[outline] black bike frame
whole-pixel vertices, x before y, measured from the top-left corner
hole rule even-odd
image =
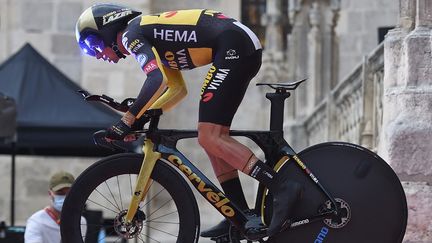
[[[179,140],[189,138],[194,138],[198,136],[197,130],[172,130],[158,129],[159,120],[162,113],[160,110],[153,110],[146,113],[150,117],[150,121],[148,130],[137,133],[145,133],[147,137],[155,144],[155,150],[161,153],[161,158],[170,163],[182,172],[200,194],[226,218],[242,232],[247,221],[246,215],[216,186],[177,149],[176,145]],[[296,153],[285,140],[283,136],[283,126],[284,100],[290,96],[289,89],[282,87],[277,87],[275,93],[267,93],[266,96],[271,102],[270,127],[270,131],[230,131],[230,136],[236,136],[247,137],[256,143],[264,153],[268,165],[273,168],[280,159],[284,157],[288,157],[288,161],[293,160],[296,164],[332,203],[333,207],[318,214],[301,219],[297,219],[288,226],[292,228],[327,218],[331,215],[337,215],[339,209],[334,198],[323,186],[318,179],[313,173],[301,160]],[[104,101],[99,97],[89,96],[85,99],[92,99],[104,102],[113,108],[116,103],[112,100]],[[257,198],[263,198],[264,188],[261,184],[258,189],[258,193]],[[256,199],[255,208],[261,208],[260,201]]]
[[[242,232],[247,221],[246,215],[216,186],[176,148],[177,142],[182,139],[198,137],[198,133],[194,130],[171,130],[157,129],[161,112],[155,112],[150,121],[147,137],[151,139],[156,146],[156,150],[162,154],[162,158],[170,163],[181,171],[186,176],[197,191],[227,219]],[[277,161],[282,157],[287,156],[289,160],[294,160],[296,164],[314,183],[326,196],[333,203],[333,208],[324,212],[301,219],[294,220],[289,227],[293,228],[327,218],[331,215],[338,215],[338,207],[334,198],[323,186],[318,179],[313,173],[300,159],[296,153],[286,141],[283,136],[283,124],[284,102],[291,94],[284,89],[276,89],[276,93],[267,93],[266,97],[271,101],[270,127],[270,131],[230,131],[230,136],[236,136],[247,137],[256,143],[264,153],[267,165],[274,167]],[[257,198],[262,198],[264,190],[263,185],[259,185]],[[255,208],[261,208],[260,201],[256,199]]]

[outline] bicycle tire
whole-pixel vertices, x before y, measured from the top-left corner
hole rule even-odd
[[[346,225],[340,224],[340,228],[330,227],[322,221],[315,222],[286,230],[271,238],[268,242],[277,243],[283,243],[288,241],[291,243],[318,242],[345,243],[398,243],[402,242],[406,229],[408,212],[405,193],[397,176],[388,164],[376,154],[360,146],[352,144],[339,142],[332,142],[315,145],[300,152],[299,156],[333,197],[343,199],[349,206],[344,209],[344,220],[348,219]],[[301,182],[305,187],[302,199],[297,204],[293,219],[301,219],[318,213],[318,210],[327,199],[312,180],[290,159],[280,169],[286,171],[293,180]],[[271,193],[263,198],[264,220],[267,224],[271,219]]]
[[[138,174],[143,160],[143,155],[126,153],[110,156],[97,162],[84,171],[76,180],[68,194],[64,203],[61,218],[61,234],[63,243],[81,243],[85,241],[81,235],[81,227],[80,222],[86,203],[93,207],[98,205],[92,203],[97,194],[105,184],[111,193],[111,197],[107,192],[106,200],[113,198],[112,206],[102,200],[107,206],[100,205],[100,209],[108,214],[114,214],[107,209],[113,210],[117,204],[118,208],[114,209],[120,216],[122,210],[127,209],[129,200],[123,200],[129,196],[125,195],[122,199],[120,187],[126,183],[130,183],[131,187],[126,194],[132,193],[134,186],[135,180],[132,180],[130,175]],[[153,235],[136,236],[143,242],[163,242],[194,243],[198,242],[200,221],[198,207],[194,196],[190,188],[181,175],[176,172],[174,168],[162,161],[158,160],[151,175],[153,182],[152,186],[158,190],[157,197],[166,192],[167,195],[163,195],[163,202],[169,202],[169,207],[176,207],[177,213],[168,213],[169,216],[164,215],[158,219],[160,221],[150,223],[150,218],[155,212],[146,215],[145,223],[148,223],[145,233],[152,232],[161,235],[164,229],[160,228],[162,223],[168,224],[166,227],[176,227],[177,234],[170,232],[164,232],[171,235],[170,239],[157,240]],[[119,194],[116,194],[116,190],[111,190],[107,183],[111,183],[111,180],[117,180]],[[172,218],[178,217],[178,222],[163,222],[162,217],[169,217],[168,221]],[[121,195],[119,201],[116,200],[114,195]],[[124,242],[122,237],[118,236],[118,242]],[[151,198],[147,195],[149,201],[157,199]],[[87,201],[91,195],[93,201]],[[157,211],[162,212],[162,205]],[[145,236],[150,241],[144,241]],[[129,182],[127,182],[127,177],[129,173]],[[122,180],[126,177],[126,182],[118,179]],[[109,235],[117,231],[107,233]],[[143,225],[141,232],[145,229]],[[152,228],[151,224],[156,224]],[[88,237],[91,232],[87,232]],[[89,223],[88,228],[92,227]]]

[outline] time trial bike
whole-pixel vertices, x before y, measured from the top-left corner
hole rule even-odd
[[[182,139],[197,137],[197,131],[183,130],[159,129],[158,125],[162,114],[161,110],[150,110],[144,115],[149,128],[132,131],[135,135],[144,137],[143,154],[139,153],[124,152],[109,156],[93,164],[76,179],[64,203],[61,218],[61,231],[63,243],[83,243],[90,234],[98,234],[98,230],[89,230],[96,225],[88,223],[86,233],[82,232],[81,218],[87,210],[101,210],[106,218],[112,218],[107,234],[117,237],[115,242],[160,242],[195,243],[199,241],[200,217],[196,200],[191,188],[197,192],[223,216],[233,224],[227,232],[213,239],[220,243],[228,242],[315,243],[325,242],[334,243],[395,243],[402,242],[407,224],[407,206],[405,194],[398,177],[387,163],[376,154],[361,146],[343,142],[331,142],[315,145],[296,153],[284,139],[283,126],[284,101],[304,80],[291,83],[257,84],[270,86],[274,91],[265,95],[271,101],[270,124],[270,131],[231,131],[230,135],[246,137],[254,141],[264,153],[267,164],[279,173],[281,171],[304,186],[302,198],[296,205],[295,213],[280,233],[272,237],[267,237],[266,228],[271,220],[272,210],[272,195],[263,185],[259,185],[253,210],[256,215],[252,217],[241,210],[176,148],[177,142]],[[86,100],[102,102],[117,110],[126,112],[135,99],[127,99],[120,103],[105,95],[100,96],[82,92]],[[116,148],[115,143],[107,143],[103,131],[95,133],[95,142],[101,146]]]

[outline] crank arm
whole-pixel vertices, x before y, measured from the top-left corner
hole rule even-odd
[[[335,214],[336,211],[334,210],[329,210],[331,211],[324,212],[317,215],[312,216],[307,218],[294,220],[290,223],[285,222],[282,228],[282,232],[283,231],[289,228],[293,228],[308,224],[323,220]]]

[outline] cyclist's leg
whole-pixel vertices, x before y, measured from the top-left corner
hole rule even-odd
[[[245,211],[249,209],[248,205],[244,196],[244,194],[241,186],[237,169],[236,169],[221,159],[214,156],[209,153],[207,153],[209,157],[213,167],[216,176],[225,194],[241,209]]]
[[[241,185],[237,169],[236,169],[219,157],[213,156],[210,152],[206,151],[207,154],[212,164],[214,172],[226,196],[232,201],[241,209],[246,212],[249,209]],[[225,219],[216,225],[208,229],[201,232],[201,237],[220,237],[227,234],[229,230],[231,223]],[[229,132],[229,128],[226,127],[223,129],[227,135]]]
[[[247,147],[241,144],[229,136],[229,130],[232,119],[243,97],[249,82],[258,70],[261,62],[261,52],[256,53],[255,58],[243,66],[240,60],[234,59],[226,59],[227,51],[231,49],[231,55],[234,51],[238,56],[242,55],[241,48],[233,47],[218,53],[216,60],[208,73],[206,80],[203,85],[202,92],[202,98],[200,104],[200,122],[198,126],[200,144],[203,146],[211,161],[216,175],[227,197],[242,209],[247,210],[248,208],[237,172],[241,165],[235,166],[226,162],[224,157],[217,155],[221,153],[229,153],[228,157],[236,157],[230,159],[233,161],[242,161],[243,156],[249,158],[252,153]],[[225,233],[228,232],[229,222],[225,220],[216,226],[206,231],[201,232],[203,237],[217,237],[221,232]]]
[[[237,52],[239,57],[235,59],[226,58],[225,50],[216,54],[215,61],[208,74],[202,89],[198,129],[199,135],[199,142],[206,152],[221,159],[229,164],[233,167],[244,172],[264,184],[271,191],[274,196],[274,207],[272,221],[269,228],[269,233],[273,235],[281,229],[282,225],[292,212],[294,205],[300,194],[301,188],[299,184],[287,182],[283,175],[276,176],[275,172],[264,163],[255,158],[251,150],[234,139],[230,137],[228,132],[224,132],[226,127],[229,128],[232,120],[243,97],[250,80],[254,77],[260,66],[261,57],[261,53],[258,51],[246,58],[242,58],[241,52]]]

